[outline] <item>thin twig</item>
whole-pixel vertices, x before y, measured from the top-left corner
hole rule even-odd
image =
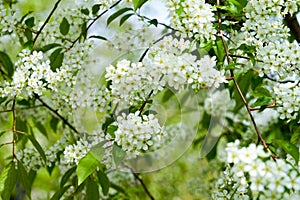
[[[59,115],[58,111],[53,108],[43,101],[39,96],[35,94],[36,99],[40,101],[44,107],[45,107],[51,111],[58,117],[62,120],[64,124],[65,124],[77,134],[80,134],[78,130],[71,124],[70,125],[69,121],[60,114]]]
[[[264,78],[268,78],[266,79],[270,80],[274,82],[283,83],[295,83],[295,81],[289,80],[277,80],[268,76],[267,74],[264,74]]]
[[[84,31],[85,31],[86,34],[88,31],[99,18],[100,18],[111,9],[118,5],[122,0],[120,0],[118,1],[111,6],[106,10],[101,13],[91,21],[91,22]],[[66,49],[66,51],[70,50],[79,40],[80,39],[82,34],[81,34],[72,42],[71,46]]]
[[[174,28],[164,23],[158,22],[157,20],[157,24],[163,26],[168,29],[172,30],[173,31],[179,31]],[[140,13],[135,13],[136,15],[137,16],[141,18],[141,19],[145,19],[149,21],[147,22],[150,22],[154,20],[155,19],[150,19],[149,17],[138,14]]]
[[[47,18],[44,23],[39,30],[36,35],[33,41],[33,45],[34,45],[42,31],[43,31],[44,28],[47,24],[54,13],[58,6],[61,1],[62,0],[58,0],[55,4],[53,8]]]
[[[271,152],[261,134],[258,128],[254,118],[251,112],[251,109],[240,88],[234,76],[234,73],[232,69],[230,69],[230,73],[235,86],[237,90],[240,97],[241,97],[242,101],[246,108],[258,137],[258,143],[261,143],[268,152]],[[229,64],[231,63],[230,56],[223,34],[222,29],[222,23],[220,14],[220,10],[218,8],[218,17],[219,29],[220,35],[222,42],[226,55],[227,63]],[[271,153],[271,156],[274,161],[276,161],[276,157]],[[217,5],[220,5],[219,0],[217,0]]]

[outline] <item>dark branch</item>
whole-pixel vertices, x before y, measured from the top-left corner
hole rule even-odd
[[[47,24],[54,13],[58,6],[61,1],[62,0],[58,0],[55,4],[53,8],[47,18],[44,23],[39,30],[36,35],[33,41],[33,45],[34,45],[39,36],[43,30],[44,28]]]
[[[296,15],[291,16],[290,14],[287,14],[284,19],[284,20],[286,24],[289,28],[290,29],[292,34],[298,43],[300,43],[300,27],[296,17]]]

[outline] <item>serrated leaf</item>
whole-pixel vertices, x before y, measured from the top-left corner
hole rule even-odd
[[[60,186],[60,188],[63,188],[65,184],[71,176],[75,171],[76,170],[76,166],[75,166],[71,168],[65,172],[61,179]]]
[[[291,143],[288,141],[280,139],[273,139],[272,142],[273,143],[280,147],[287,153],[291,155],[295,160],[298,166],[299,158],[299,148],[295,145]]]
[[[124,159],[126,155],[126,154],[122,149],[115,145],[114,146],[112,150],[113,159],[116,166],[119,166],[121,164]]]
[[[46,156],[44,151],[40,144],[38,142],[33,135],[26,135],[36,149],[39,153],[44,161],[46,162]]]
[[[100,199],[99,196],[99,188],[97,184],[92,179],[88,179],[86,185],[86,194],[84,199],[87,200],[96,200]]]
[[[59,49],[54,50],[50,56],[49,58],[50,60],[50,65],[52,70],[54,71],[61,66],[63,61],[64,55],[62,52],[61,54],[62,48],[57,48]]]
[[[31,17],[25,20],[25,24],[30,28],[32,28],[34,25],[34,19],[35,21],[34,17]]]
[[[18,162],[18,171],[17,169],[18,174],[18,178],[25,191],[25,192],[29,199],[31,199],[31,186],[32,186],[30,182],[29,176],[25,169],[23,165],[19,160]]]
[[[103,40],[107,41],[106,40],[108,39],[102,36],[93,35],[88,38],[93,38]]]
[[[97,170],[97,174],[98,182],[100,183],[102,190],[103,194],[106,195],[108,194],[110,185],[110,182],[107,176],[103,171],[99,170],[98,172]]]
[[[61,22],[59,27],[61,35],[62,34],[63,35],[67,35],[69,31],[70,27],[70,25],[67,19],[64,17]]]
[[[97,14],[100,9],[100,4],[95,4],[94,6],[93,4],[92,10],[92,14],[95,15]]]
[[[131,8],[123,8],[119,10],[111,15],[107,20],[107,26],[112,22],[118,17],[126,12],[130,11],[131,10],[133,9]]]
[[[134,15],[133,13],[129,13],[129,14],[124,15],[120,20],[119,26],[122,26],[130,17]]]
[[[64,187],[59,189],[60,190],[57,190],[51,198],[50,200],[60,200],[63,195],[71,186],[72,185],[68,185]]]
[[[5,71],[9,77],[12,77],[13,75],[14,70],[14,66],[9,57],[5,52],[0,51],[0,67],[5,70]]]
[[[89,176],[96,170],[99,165],[99,162],[92,154],[88,153],[87,155],[80,160],[77,167],[76,172],[78,179],[78,185],[82,184],[86,179]]]
[[[15,186],[17,179],[17,171],[15,168],[15,164],[14,162],[10,162],[2,171],[0,177],[0,191],[2,199],[3,200],[10,200],[11,194]]]

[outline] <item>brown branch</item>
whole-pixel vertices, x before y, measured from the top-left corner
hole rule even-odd
[[[243,103],[246,108],[250,118],[255,130],[258,137],[258,143],[262,143],[263,147],[269,152],[271,152],[261,134],[258,128],[254,118],[251,112],[251,109],[240,88],[234,76],[234,73],[232,69],[230,69],[230,71],[231,77],[238,92],[239,96],[240,96]],[[221,18],[220,11],[221,10],[217,9],[218,15],[219,31],[222,42],[226,55],[227,63],[229,64],[231,63],[230,56],[223,34],[222,29],[222,23]],[[271,156],[274,161],[276,161],[276,157],[271,153]],[[221,5],[220,4],[219,0],[217,0],[217,5]]]
[[[289,28],[292,34],[298,43],[300,43],[300,27],[296,17],[296,15],[291,16],[291,14],[289,13],[285,16],[284,20],[286,24]]]
[[[44,23],[39,30],[36,35],[33,41],[33,45],[34,45],[42,31],[43,31],[44,28],[47,24],[54,13],[58,6],[61,1],[62,0],[58,0],[55,4],[53,8],[47,18]]]
[[[72,130],[77,134],[81,134],[79,132],[73,125],[69,123],[69,121],[60,114],[59,115],[58,111],[53,108],[43,101],[39,96],[35,94],[35,98],[41,102],[44,107],[45,107],[54,113],[58,118],[62,120],[64,124],[65,124]]]

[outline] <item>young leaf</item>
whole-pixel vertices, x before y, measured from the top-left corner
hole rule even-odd
[[[143,4],[147,2],[147,0],[132,0],[134,7],[134,11],[135,11],[140,8],[141,8]]]
[[[18,174],[18,178],[25,191],[25,192],[29,199],[31,199],[31,189],[32,183],[31,185],[30,180],[28,174],[25,169],[23,165],[19,160],[18,163],[18,171],[17,169]]]
[[[88,16],[89,14],[89,10],[87,8],[83,8],[82,10],[81,8],[81,13],[82,13]]]
[[[31,17],[25,20],[25,24],[30,28],[32,28],[34,25],[34,17]]]
[[[86,185],[86,195],[84,199],[87,200],[96,200],[100,199],[99,196],[99,188],[97,184],[92,179],[88,179]]]
[[[0,51],[0,66],[2,69],[2,66],[9,77],[12,77],[14,70],[14,66],[9,57],[5,52]]]
[[[272,142],[283,149],[285,152],[289,154],[295,159],[296,163],[300,162],[299,161],[299,148],[295,145],[291,143],[288,141],[280,139],[273,139]]]
[[[2,171],[0,177],[0,191],[2,199],[3,200],[10,200],[11,194],[15,186],[17,179],[17,171],[15,167],[15,163],[14,162],[10,162]]]
[[[110,182],[107,176],[103,171],[99,170],[98,172],[97,170],[97,174],[98,182],[100,183],[102,190],[103,194],[106,195],[108,194],[110,185]]]
[[[123,8],[119,10],[111,15],[107,20],[107,26],[118,17],[126,12],[130,11],[131,10],[133,9],[131,8]]]
[[[78,185],[82,184],[85,181],[87,177],[93,173],[99,165],[99,162],[92,154],[88,153],[87,155],[80,160],[77,167],[76,172],[78,179]]]
[[[64,17],[61,22],[59,27],[61,35],[62,34],[63,35],[67,35],[69,31],[70,27],[70,25],[67,19]]]
[[[68,172],[65,172],[61,179],[60,186],[60,188],[63,188],[65,184],[71,176],[75,171],[76,170],[76,166],[73,167],[68,170],[66,171]]]

